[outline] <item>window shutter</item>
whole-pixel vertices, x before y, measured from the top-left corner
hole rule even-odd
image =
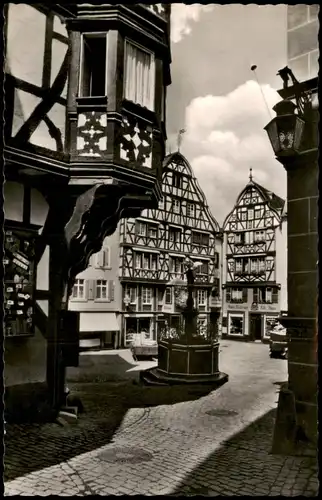
[[[247,295],[248,290],[247,288],[243,288],[242,291],[242,296],[243,302],[247,302],[247,301],[248,293]]]
[[[110,301],[114,301],[114,286],[114,282],[113,280],[109,280],[108,285],[108,300]]]
[[[107,247],[103,250],[103,266],[106,268],[110,267],[110,249],[111,248]]]
[[[273,288],[272,291],[272,303],[278,303],[278,290],[277,288]]]
[[[226,291],[226,302],[231,302],[231,288],[227,288]]]

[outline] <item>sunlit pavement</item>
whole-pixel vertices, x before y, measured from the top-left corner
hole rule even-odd
[[[217,390],[198,399],[176,403],[163,397],[161,405],[149,406],[149,394],[155,398],[156,391],[144,392],[146,406],[131,407],[120,418],[110,438],[101,446],[102,441],[99,433],[87,438],[93,440],[91,451],[73,456],[65,461],[30,473],[5,482],[5,495],[56,495],[63,496],[100,494],[187,495],[201,494],[206,496],[227,495],[271,496],[275,495],[294,496],[300,495],[316,496],[318,489],[316,460],[310,457],[285,457],[270,454],[275,410],[278,398],[279,382],[287,381],[287,363],[283,360],[269,358],[268,346],[257,343],[244,343],[229,341],[221,341],[220,370],[229,374],[229,382]],[[90,407],[90,395],[106,394],[105,385],[95,384],[88,389],[88,401],[85,405],[97,417],[118,401],[118,393],[98,409],[99,399]],[[61,449],[72,443],[83,424],[83,415],[75,426],[64,428],[53,427],[51,432],[55,438],[60,433]],[[119,389],[119,397],[136,399],[135,386],[127,387],[127,393]],[[34,443],[34,453],[39,453],[40,439]],[[27,435],[22,435],[20,444],[29,439]],[[47,455],[55,453],[47,446]],[[105,417],[104,423],[107,434],[107,421]],[[170,390],[168,398],[174,395]]]

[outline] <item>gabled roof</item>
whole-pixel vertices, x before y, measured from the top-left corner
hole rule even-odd
[[[190,181],[194,186],[200,198],[200,201],[203,203],[204,209],[209,219],[213,226],[215,232],[219,232],[220,228],[217,221],[210,211],[205,195],[199,184],[197,179],[194,174],[191,166],[185,157],[178,151],[173,153],[169,154],[164,158],[163,165],[163,174],[167,173],[170,170],[169,167],[171,163],[176,164],[183,165],[185,169],[184,175],[190,178]]]
[[[240,193],[237,198],[236,202],[233,208],[226,217],[223,224],[223,229],[225,232],[225,227],[230,216],[235,209],[239,204],[241,199],[247,190],[251,187],[255,187],[258,191],[262,197],[264,201],[268,203],[270,210],[274,211],[278,218],[281,218],[283,210],[286,204],[285,200],[280,197],[273,192],[262,186],[256,182],[251,179]]]
[[[263,194],[263,198],[267,201],[269,205],[273,210],[277,210],[279,211],[283,210],[284,204],[285,204],[285,200],[280,197],[273,192],[270,191],[265,188],[259,184],[253,181],[251,181],[252,184],[260,190]]]

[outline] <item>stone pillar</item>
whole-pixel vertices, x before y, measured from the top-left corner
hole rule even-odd
[[[318,373],[317,342],[318,274],[317,210],[318,204],[318,150],[315,148],[301,153],[297,156],[282,161],[287,172],[288,208],[288,316],[280,321],[286,326],[289,338],[288,361],[288,388],[281,389],[273,446],[273,452],[288,453],[295,451],[300,442],[317,444],[317,377]],[[291,405],[296,415],[287,419],[287,414],[291,413]],[[293,426],[293,432],[289,430],[290,422]],[[285,404],[292,399],[292,405]],[[286,427],[283,434],[283,421]]]

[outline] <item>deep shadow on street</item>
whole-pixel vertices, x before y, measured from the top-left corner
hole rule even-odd
[[[56,423],[32,424],[6,424],[4,470],[4,481],[12,480],[16,477],[69,460],[73,457],[108,444],[119,427],[129,409],[134,408],[142,409],[129,422],[128,427],[137,424],[143,416],[146,408],[157,405],[171,405],[185,401],[192,401],[209,393],[212,389],[208,387],[146,387],[136,384],[130,381],[115,383],[69,383],[71,393],[79,397],[84,407],[84,413],[80,414],[76,424],[62,427]]]
[[[317,461],[312,457],[286,457],[271,454],[271,449],[274,425],[277,411],[273,409],[253,422],[243,430],[222,443],[215,452],[211,454],[190,473],[184,479],[171,494],[175,496],[203,495],[208,496],[225,495],[229,496],[244,495],[257,496],[276,495],[297,496],[295,495],[316,496],[318,492],[317,473],[318,468]],[[308,472],[303,476],[303,470]]]

